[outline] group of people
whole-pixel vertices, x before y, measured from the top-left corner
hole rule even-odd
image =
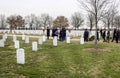
[[[62,41],[66,40],[66,29],[64,27],[60,29],[60,30],[55,27],[55,28],[52,29],[52,37],[56,36],[59,37],[59,40]],[[50,35],[50,30],[48,26],[47,28],[47,39],[49,39]]]
[[[97,40],[99,41],[101,36],[102,39],[103,37],[103,42],[108,42],[109,43],[111,38],[110,35],[111,37],[110,30],[102,29],[101,30],[97,29]],[[66,29],[64,27],[60,29],[57,29],[56,27],[52,29],[52,37],[57,36],[58,37],[60,41],[62,41],[66,40]],[[120,39],[120,30],[118,29],[114,29],[113,31],[112,38],[111,42],[116,41],[116,43],[118,43]],[[90,35],[88,30],[86,28],[83,35],[84,39],[84,41],[87,41],[85,42],[89,41],[89,35]],[[49,39],[50,35],[50,30],[48,26],[47,29],[47,34],[46,32],[47,36],[47,39]]]
[[[101,30],[97,29],[97,39],[99,41],[100,40],[100,36],[101,36],[101,38],[103,38],[103,42],[108,42],[109,43],[110,42],[110,36],[111,36],[111,34],[110,34],[110,30],[102,29]],[[118,43],[120,39],[120,30],[119,29],[115,29],[113,30],[112,41],[111,42],[113,42],[115,39],[116,43]],[[84,41],[89,41],[89,31],[86,28],[84,32]],[[100,35],[99,35],[100,34]]]

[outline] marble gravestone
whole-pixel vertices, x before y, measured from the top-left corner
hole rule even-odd
[[[16,35],[13,35],[13,42],[17,40],[17,39]]]
[[[19,41],[17,40],[15,41],[14,42],[14,47],[17,49],[21,48],[20,47]]]
[[[22,38],[22,40],[25,40],[25,35],[23,33]]]
[[[6,33],[5,36],[6,40],[8,37],[8,35]]]
[[[3,37],[3,38],[5,42],[7,38],[7,34],[4,34]]]
[[[6,37],[4,34],[2,37],[3,42],[4,41],[5,42],[7,38]]]
[[[20,64],[25,64],[25,58],[24,49],[17,49],[16,53],[17,63]]]
[[[57,37],[56,35],[53,39],[53,46],[57,46]]]
[[[46,39],[45,35],[41,36],[43,37],[43,42],[47,41],[46,40]]]
[[[0,40],[0,47],[4,47],[4,40],[2,40],[4,39]]]
[[[32,51],[37,51],[38,49],[37,42],[32,42]]]
[[[44,39],[40,38],[39,37],[38,44],[42,44],[41,45],[43,44],[43,40]]]
[[[69,43],[70,43],[70,37],[67,37],[66,42]]]
[[[29,43],[29,37],[27,35],[25,38],[25,43],[29,44],[27,43]]]
[[[84,44],[84,39],[85,38],[81,37],[80,42],[80,44]]]

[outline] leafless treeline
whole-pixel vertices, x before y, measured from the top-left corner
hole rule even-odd
[[[55,18],[51,17],[50,15],[45,13],[40,15],[41,16],[37,16],[33,14],[23,17],[20,15],[12,15],[7,17],[4,15],[0,15],[0,28],[8,28],[12,29],[19,28],[37,28],[37,29],[49,27],[51,28],[54,27],[66,27],[73,26],[75,30],[76,29],[77,29],[82,26],[86,26],[85,25],[90,28],[91,31],[93,28],[96,29],[100,28],[105,27],[108,29],[113,28],[120,28],[120,17],[118,9],[118,3],[119,5],[118,1],[116,4],[116,0],[113,0],[111,3],[111,0],[78,0],[79,5],[80,3],[80,8],[82,8],[86,10],[87,14],[87,15],[82,14],[82,12],[78,12],[80,11],[73,13],[75,14],[72,14],[70,18],[66,18],[65,16],[59,16]],[[85,23],[86,21],[87,19],[87,24]]]

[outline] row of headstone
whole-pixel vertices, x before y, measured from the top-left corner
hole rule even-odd
[[[16,35],[13,35],[14,46],[17,50],[16,53],[17,59],[17,63],[20,64],[25,64],[25,60],[24,49],[20,49],[20,43],[17,39]],[[32,42],[32,51],[37,51],[38,49],[38,44],[44,44],[42,43],[46,41],[46,37],[45,36],[41,36],[43,37],[39,38],[38,43],[36,42]],[[25,40],[25,43],[29,43],[29,36],[22,35],[22,40]],[[55,37],[53,39],[53,46],[57,46],[58,44],[57,43],[57,39],[59,38]],[[4,47],[4,38],[5,40],[7,37],[7,35],[4,35],[2,40],[0,40],[0,43],[3,44],[2,47]],[[84,38],[81,38],[80,41],[81,44],[84,44]],[[70,43],[70,37],[67,37],[66,42],[69,43]]]
[[[13,35],[14,33],[21,34],[31,34],[36,35],[34,34],[42,35],[43,34],[43,30],[12,30]]]
[[[53,46],[57,46],[58,45],[57,41],[57,37],[55,36],[53,39]],[[80,42],[80,44],[84,44],[84,39],[85,38],[81,37]],[[69,43],[70,43],[70,37],[67,37],[66,42]]]
[[[17,49],[16,54],[17,59],[17,63],[20,64],[25,64],[25,58],[24,49],[20,48],[22,49]],[[41,44],[42,46],[43,42],[47,41],[46,40],[45,36],[43,36],[37,40],[39,41],[37,42],[32,42],[32,51],[37,51],[38,49],[38,44]],[[24,35],[22,35],[22,40],[25,40],[25,43],[29,43],[29,37]],[[16,43],[16,45],[18,45],[17,43],[19,43],[17,40]],[[16,46],[16,47],[17,48],[19,47]]]

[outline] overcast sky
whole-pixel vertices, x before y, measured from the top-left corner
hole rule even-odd
[[[78,4],[77,0],[0,0],[0,14],[5,14],[7,16],[13,14],[27,15],[31,14],[40,15],[43,13],[47,13],[52,16],[55,17],[61,15],[63,15],[67,17],[70,17],[72,13],[73,14],[75,12],[81,11],[80,10],[77,4]]]
[[[81,11],[78,5],[78,4],[77,0],[0,0],[0,14],[5,14],[7,16],[14,14],[19,14],[24,16],[27,15],[34,14],[38,16],[42,14],[43,13],[47,13],[52,16],[55,17],[61,15],[63,15],[67,17],[70,17],[72,13],[73,14],[75,12],[79,12],[83,13],[85,12]],[[116,1],[120,1],[120,0],[114,0]]]

